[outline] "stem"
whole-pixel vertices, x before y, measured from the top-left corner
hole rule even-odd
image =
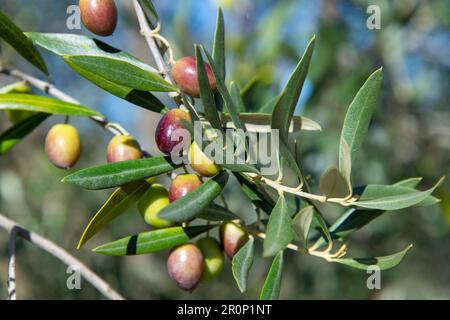
[[[16,236],[26,240],[54,256],[64,263],[69,266],[78,266],[82,276],[98,290],[109,299],[118,300],[123,300],[124,298],[118,293],[106,282],[79,260],[51,241],[35,233],[28,230],[1,214],[0,215],[0,227],[10,233],[8,270],[8,292],[11,299],[15,299],[15,246]]]

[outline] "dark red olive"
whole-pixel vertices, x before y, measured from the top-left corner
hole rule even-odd
[[[118,18],[117,17],[117,9],[115,4],[113,0],[80,0],[79,3],[81,19],[82,19],[83,23],[91,32],[100,36],[107,36],[111,35],[114,31],[116,27]]]
[[[180,89],[187,94],[193,97],[200,97],[200,91],[198,81],[196,62],[196,58],[191,56],[187,56],[180,59],[175,62],[172,68],[172,75],[175,82]],[[205,62],[205,68],[210,86],[213,92],[217,90],[215,79],[209,64]]]
[[[185,129],[182,123],[182,119],[191,123],[191,119],[188,111],[180,109],[172,109],[165,114],[160,120],[156,129],[155,136],[156,143],[160,151],[168,155],[172,153],[173,148],[179,144],[179,143],[183,143],[184,147],[187,148],[191,141],[183,141],[183,138],[179,136],[175,136],[174,133],[176,130],[181,129],[185,130],[187,135],[190,133]]]

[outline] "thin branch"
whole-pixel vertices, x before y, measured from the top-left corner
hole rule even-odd
[[[170,74],[168,65],[165,61],[155,40],[155,32],[150,27],[148,23],[144,12],[138,0],[133,0],[133,4],[139,24],[141,33],[144,37],[151,51],[158,68],[161,73],[168,82],[173,84],[173,80]]]
[[[49,240],[35,233],[28,230],[1,214],[0,215],[0,228],[1,228],[7,231],[11,234],[16,233],[17,236],[28,241],[54,256],[64,263],[69,266],[78,266],[82,276],[106,297],[113,300],[122,300],[125,298],[117,292],[104,280],[91,270],[83,263],[65,250]],[[14,270],[15,262],[15,257],[14,253],[15,251],[10,242],[10,253],[13,253],[12,258],[10,254],[9,264],[8,284],[15,284]],[[14,281],[10,278],[12,270],[13,273]],[[11,296],[11,286],[9,286],[8,291]],[[13,241],[15,243],[15,235],[14,237]],[[15,296],[15,291],[13,293]]]
[[[7,281],[8,295],[10,300],[16,300],[16,278],[15,274],[16,258],[15,250],[16,246],[16,238],[18,230],[15,226],[10,230],[10,234],[8,248],[8,270]]]
[[[57,87],[50,83],[34,77],[19,70],[14,69],[10,69],[5,67],[0,66],[0,73],[19,79],[24,81],[30,85],[58,99],[63,101],[75,104],[80,104],[78,100],[75,99],[59,89]],[[107,118],[98,116],[92,116],[89,118],[99,125],[104,129],[110,132],[115,135],[128,135],[127,131],[125,130],[119,125],[115,123],[110,123]],[[142,149],[142,151],[145,156],[149,156],[148,152]]]

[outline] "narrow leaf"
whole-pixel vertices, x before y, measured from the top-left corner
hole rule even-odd
[[[294,230],[299,237],[303,243],[307,244],[308,236],[313,217],[314,213],[314,207],[312,206],[307,206],[299,211],[297,215],[294,217],[293,222],[293,226]]]
[[[214,61],[217,66],[219,73],[220,78],[225,81],[226,72],[225,53],[225,29],[222,9],[219,7],[217,15],[216,27],[214,36],[214,40],[212,54]]]
[[[367,270],[369,266],[376,266],[382,270],[386,270],[396,266],[402,261],[407,252],[413,245],[409,245],[408,247],[401,251],[397,253],[391,255],[379,257],[371,258],[347,258],[333,259],[332,261],[352,267],[358,269]]]
[[[273,261],[267,276],[260,294],[260,300],[275,300],[279,298],[280,291],[281,287],[282,271],[283,265],[283,251],[280,251],[275,257]]]
[[[90,71],[95,70],[95,72],[98,76],[116,84],[128,87],[133,89],[145,91],[156,91],[169,92],[178,90],[174,86],[167,82],[160,76],[156,74],[140,68],[130,63],[114,59],[95,56],[91,56],[72,55],[62,57],[71,67],[75,66],[74,70],[83,70]]]
[[[239,218],[233,213],[229,210],[223,207],[213,203],[210,203],[204,210],[198,214],[197,213],[197,218],[204,219],[210,221],[221,221],[234,220]]]
[[[371,209],[388,210],[396,210],[404,208],[413,206],[420,203],[424,200],[441,184],[445,177],[442,177],[436,184],[436,185],[426,191],[402,194],[391,196],[387,196],[369,200],[358,201],[353,204],[359,207]]]
[[[278,200],[270,216],[267,227],[266,236],[264,240],[263,247],[263,255],[266,257],[275,256],[279,251],[284,250],[293,238],[292,221],[288,207],[284,195],[280,195]]]
[[[339,171],[336,167],[329,167],[325,172],[320,178],[319,187],[320,191],[328,198],[346,198],[352,194],[352,189],[347,180]]]
[[[351,187],[351,173],[352,167],[350,149],[346,141],[345,140],[341,140],[340,147],[341,147],[340,162],[340,171],[345,179],[346,179],[348,186]]]
[[[273,211],[273,203],[268,202],[272,200],[263,195],[261,191],[259,190],[257,185],[248,179],[245,175],[235,172],[234,174],[240,185],[244,193],[251,202],[258,208],[269,214]]]
[[[280,137],[284,143],[288,144],[288,129],[300,95],[307,74],[313,51],[315,42],[315,35],[310,41],[301,59],[289,79],[285,87],[279,97],[273,111],[272,122],[272,128],[280,130]]]
[[[418,185],[423,179],[422,177],[412,177],[414,178],[410,178],[403,180],[402,180],[394,184],[394,186],[399,186],[412,188],[416,188]]]
[[[115,190],[109,198],[90,220],[81,237],[78,244],[77,249],[79,249],[91,238],[108,223],[123,213],[133,205],[149,188],[150,184],[145,181],[140,181],[121,186]]]
[[[16,124],[4,132],[0,136],[0,154],[4,154],[17,144],[26,136],[39,126],[43,121],[49,117],[49,114],[43,113],[38,113],[27,118]]]
[[[145,6],[152,14],[157,21],[161,20],[160,19],[152,1],[153,0],[140,0]]]
[[[148,158],[119,162],[83,169],[65,177],[61,180],[63,182],[79,186],[86,189],[96,190],[109,188],[119,186],[127,183],[144,179],[166,173],[174,170],[178,167],[172,163],[169,157],[154,157]]]
[[[205,232],[214,227],[213,224],[209,226],[195,226],[183,228],[181,227],[174,227],[145,232],[130,236],[111,242],[102,245],[92,250],[97,253],[115,256],[134,255],[152,253],[168,249],[186,243],[191,239]]]
[[[222,131],[222,125],[218,111],[215,103],[214,96],[210,86],[200,48],[196,44],[195,48],[197,69],[198,79],[200,91],[200,95],[203,105],[206,118],[210,123],[212,127],[221,131]]]
[[[245,112],[246,108],[240,92],[241,92],[240,88],[238,86],[235,82],[232,81],[230,84],[230,93],[233,100],[237,108],[240,113],[239,117],[240,117],[242,121],[242,112]]]
[[[341,172],[345,172],[348,160],[346,154],[347,152],[346,147],[350,151],[350,158],[353,163],[355,156],[362,144],[368,130],[369,124],[377,104],[378,99],[380,92],[383,77],[381,67],[371,75],[360,89],[353,100],[348,109],[344,122],[341,134],[341,141],[339,153],[339,167]],[[344,145],[344,140],[347,145],[347,146]]]
[[[244,293],[247,288],[247,281],[249,272],[253,263],[254,255],[254,238],[250,237],[246,244],[239,249],[239,250],[234,256],[232,260],[232,270],[233,276],[241,292]]]
[[[158,214],[160,218],[176,222],[180,222],[187,221],[195,217],[199,214],[221,193],[227,182],[229,175],[226,171],[223,171],[218,174],[201,185],[186,195],[162,209]]]
[[[12,21],[0,10],[0,38],[4,39],[8,43],[24,58],[43,72],[48,76],[48,70],[42,57],[33,44],[26,36],[20,28]]]
[[[87,107],[81,105],[70,103],[56,99],[28,94],[2,94],[0,97],[0,110],[20,110],[40,112],[60,115],[79,116],[99,116],[103,117],[100,113]]]

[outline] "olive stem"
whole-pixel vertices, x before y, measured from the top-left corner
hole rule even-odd
[[[25,81],[28,84],[44,92],[45,93],[63,101],[75,104],[80,104],[78,100],[75,99],[59,89],[57,87],[50,83],[34,77],[19,70],[6,68],[0,65],[0,73]],[[106,117],[96,116],[91,116],[89,118],[106,130],[110,132],[115,135],[126,135],[127,131],[120,126],[117,126],[117,124],[111,124]],[[142,149],[141,150],[145,156],[149,156],[148,152]]]
[[[8,292],[11,300],[16,298],[15,285],[15,244],[18,237],[28,241],[43,250],[49,253],[67,265],[73,267],[77,267],[83,277],[105,296],[110,299],[117,300],[123,300],[124,298],[109,285],[105,280],[100,277],[79,260],[51,241],[33,232],[28,230],[1,214],[0,215],[0,227],[10,233],[10,237],[8,259]]]

